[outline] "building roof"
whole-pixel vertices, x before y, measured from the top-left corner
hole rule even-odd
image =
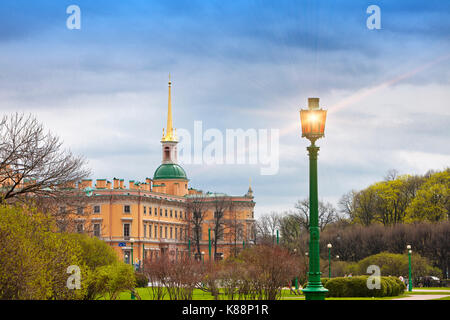
[[[160,180],[175,179],[188,180],[185,172],[183,168],[177,164],[171,163],[167,164],[161,164],[156,170],[154,174],[153,180]]]

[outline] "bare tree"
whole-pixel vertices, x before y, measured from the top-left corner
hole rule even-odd
[[[224,235],[224,231],[225,225],[224,216],[227,204],[227,197],[215,195],[214,200],[214,212],[213,219],[214,223],[213,227],[214,235],[213,241],[214,247],[214,259],[216,259],[217,253],[217,246],[219,240],[223,239]]]
[[[338,203],[338,207],[340,212],[345,216],[351,219],[352,220],[355,218],[356,214],[356,206],[355,199],[357,192],[353,190],[352,190],[341,197]]]
[[[31,115],[26,116],[22,114],[17,113],[10,115],[4,116],[0,121],[0,200],[13,201],[21,201],[36,197],[55,198],[67,197],[67,190],[72,188],[74,184],[90,174],[89,170],[85,169],[86,161],[81,157],[75,156],[68,150],[63,150],[61,140],[49,132],[45,132],[43,126]]]
[[[237,213],[236,206],[231,200],[228,205],[229,215],[228,219],[225,221],[227,230],[228,232],[229,240],[233,245],[233,256],[236,257],[239,253],[238,242],[241,238],[243,234],[243,225],[239,218]]]
[[[399,172],[395,169],[392,169],[388,170],[384,178],[386,182],[387,181],[391,181],[396,180],[399,175]]]
[[[318,209],[318,213],[319,223],[320,230],[322,230],[328,225],[338,220],[338,215],[336,210],[331,203],[324,203],[323,201],[319,201]],[[309,198],[305,198],[305,199],[297,201],[294,207],[298,210],[293,215],[297,218],[300,224],[305,230],[309,230],[310,222],[309,216],[310,218]]]
[[[203,222],[206,216],[206,201],[205,203],[206,197],[202,194],[191,195],[187,203],[187,208],[188,216],[187,218],[188,222],[188,226],[192,232],[190,238],[194,241],[196,248],[197,253],[196,254],[197,257],[201,257],[201,249],[200,244],[202,236],[202,228]]]
[[[280,228],[280,215],[276,212],[272,211],[271,213],[262,215],[258,219],[255,224],[257,236],[257,242],[262,243],[273,243],[274,235],[275,237],[276,230]]]

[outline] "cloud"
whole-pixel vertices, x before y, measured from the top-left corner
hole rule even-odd
[[[193,120],[202,120],[204,128],[231,129],[280,129],[280,170],[276,176],[261,176],[258,165],[184,166],[194,188],[240,195],[245,194],[251,176],[258,214],[270,210],[284,211],[292,208],[294,202],[308,195],[308,176],[307,141],[300,137],[299,109],[306,106],[308,97],[318,96],[329,112],[325,139],[320,140],[319,169],[320,198],[333,202],[350,189],[360,189],[382,178],[388,169],[395,168],[404,173],[440,168],[447,162],[450,120],[449,71],[450,59],[439,59],[449,54],[447,1],[381,1],[383,30],[370,31],[365,27],[367,1],[269,1],[265,2],[183,1],[157,2],[77,1],[82,11],[82,30],[70,31],[65,28],[66,8],[72,1],[10,1],[0,3],[0,109],[2,113],[18,111],[33,112],[48,128],[62,137],[66,146],[88,158],[95,179],[117,177],[140,180],[152,175],[161,160],[159,139],[166,119],[167,93],[167,76],[170,71],[173,80],[172,97],[175,127],[193,130]]]

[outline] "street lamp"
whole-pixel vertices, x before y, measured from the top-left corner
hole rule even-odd
[[[131,259],[130,261],[133,269],[134,271],[134,267],[133,252],[133,245],[135,241],[134,238],[130,238],[130,241],[129,239],[131,246]],[[131,299],[134,300],[135,298],[134,291],[131,291]]]
[[[332,244],[330,243],[329,242],[327,246],[328,250],[329,266],[329,278],[331,278],[331,252]]]
[[[201,253],[202,257],[202,261],[204,264],[204,256],[205,252],[203,251]]]
[[[212,229],[208,228],[208,243],[209,249],[208,247],[209,251],[209,260],[211,263],[211,230]]]
[[[411,261],[411,255],[412,251],[411,249],[411,245],[407,245],[408,254],[409,262],[409,270],[408,287],[408,291],[411,292],[412,292],[412,278]]]
[[[298,290],[298,276],[296,276],[295,279],[295,289]],[[294,255],[296,255],[297,251],[297,249],[295,248],[294,248],[293,252],[294,250]]]
[[[133,265],[133,269],[134,269],[134,265],[133,252],[133,245],[135,241],[134,238],[130,238],[129,242],[130,240],[131,250],[131,262],[130,260],[132,267]]]
[[[315,145],[315,141],[323,137],[324,133],[326,118],[326,110],[319,109],[319,98],[308,98],[308,110],[300,110],[300,116],[302,131],[302,137],[306,137],[312,143],[307,149],[309,153],[309,172],[310,216],[310,236],[309,251],[311,255],[309,262],[308,282],[306,287],[303,291],[305,294],[305,300],[325,300],[325,295],[328,290],[323,287],[320,277],[321,274],[320,269],[319,240],[320,230],[318,224],[318,197],[317,174],[317,159],[319,148]]]

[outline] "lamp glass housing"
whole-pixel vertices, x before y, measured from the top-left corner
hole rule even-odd
[[[306,137],[307,139],[311,139],[315,140],[323,137],[324,133],[326,120],[327,110],[317,109],[319,110],[310,110],[312,109],[305,110],[301,109],[300,112],[300,117],[302,129],[302,137]]]

